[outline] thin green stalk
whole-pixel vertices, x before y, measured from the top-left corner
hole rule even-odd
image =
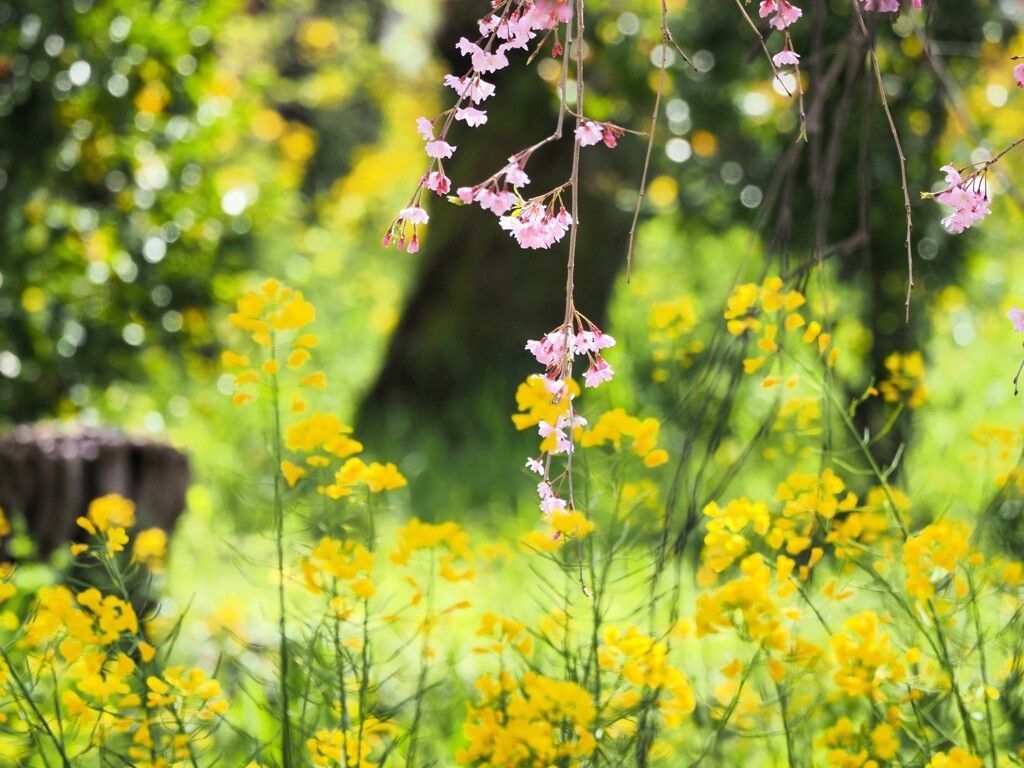
[[[704,760],[717,743],[729,720],[738,705],[744,687],[762,653],[762,649],[758,648],[751,660],[745,667],[736,692],[722,716],[719,720],[713,733],[706,742],[701,754],[690,764],[690,768],[697,768]]]
[[[6,650],[0,645],[0,655],[7,667],[10,675],[21,692],[24,700],[41,725],[43,730],[53,743],[61,759],[64,768],[71,768],[71,764],[67,756],[63,742],[53,731],[45,717],[39,709],[26,685],[17,672]]]
[[[339,694],[340,720],[340,729],[342,737],[341,753],[342,757],[342,768],[349,768],[347,749],[347,733],[349,725],[349,718],[347,706],[347,699],[345,685],[345,660],[342,655],[341,649],[340,620],[335,616],[333,628],[334,661],[337,672],[337,682]],[[332,592],[337,597],[337,579],[335,578]]]
[[[434,586],[435,558],[433,549],[430,553],[430,566],[427,584],[425,604],[424,623],[420,653],[420,666],[418,674],[413,717],[409,730],[410,740],[406,758],[406,765],[412,768],[416,768],[417,764],[415,760],[418,742],[417,738],[422,712],[422,705],[426,687],[426,682],[429,666],[428,661],[429,639],[433,624],[432,610]]]
[[[276,373],[271,375],[271,393],[274,423],[274,457],[275,461],[273,469],[274,523],[274,533],[277,563],[278,597],[279,618],[278,623],[279,645],[279,681],[281,708],[282,740],[282,768],[289,768],[292,764],[292,728],[290,712],[290,698],[288,685],[289,673],[289,653],[287,639],[286,598],[284,556],[284,513],[281,483],[282,443],[283,436],[280,407],[280,387]],[[278,355],[276,339],[272,334],[271,341],[271,360],[276,366]]]
[[[357,740],[357,764],[361,759],[366,713],[366,703],[369,685],[369,598],[363,598],[363,605],[362,644],[360,658],[360,678],[358,702],[359,706],[358,716],[359,720]],[[367,505],[369,529],[368,549],[372,554],[375,550],[375,541],[376,535],[375,528],[374,505],[372,493],[367,490]]]
[[[368,599],[363,599],[363,613],[362,644],[360,662],[360,680],[358,700],[359,704],[357,744],[357,750],[356,757],[357,761],[361,759],[364,732],[366,703],[368,691],[369,675],[368,627],[369,617]]]
[[[980,671],[985,690],[984,696],[989,744],[989,755],[993,768],[998,768],[998,761],[991,705],[988,690],[990,686],[987,673],[987,666],[985,652],[985,646],[981,623],[980,614],[977,603],[977,595],[972,572],[967,568],[969,592],[969,603],[975,628],[980,659]]]

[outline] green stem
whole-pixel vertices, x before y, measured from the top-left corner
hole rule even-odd
[[[980,671],[985,690],[984,696],[989,744],[989,755],[993,768],[998,768],[998,759],[996,749],[996,743],[990,699],[988,695],[988,690],[990,686],[987,674],[987,667],[980,615],[977,603],[977,595],[972,572],[967,568],[968,583],[970,591],[969,603],[974,622],[980,659]]]
[[[16,670],[5,648],[0,647],[0,655],[7,667],[10,675],[21,692],[25,702],[38,720],[44,731],[53,743],[61,759],[64,768],[71,768],[71,764],[65,750],[63,742],[53,731],[45,717],[39,709],[26,685]]]
[[[700,755],[690,764],[690,768],[696,768],[702,764],[704,760],[717,743],[729,720],[738,705],[744,687],[762,653],[762,649],[758,648],[751,660],[745,667],[736,692],[722,716],[718,722],[714,731],[707,741]]]
[[[409,729],[410,741],[406,758],[406,765],[412,768],[416,768],[417,735],[422,713],[422,705],[425,692],[428,669],[428,657],[430,633],[433,627],[432,610],[432,601],[434,582],[435,559],[433,550],[431,550],[430,559],[430,568],[427,585],[424,618],[424,625],[420,653],[420,666],[417,681],[413,719]]]
[[[290,717],[289,672],[289,653],[287,639],[286,598],[284,556],[284,513],[281,483],[282,444],[283,435],[281,422],[280,401],[280,388],[276,372],[271,377],[271,392],[274,422],[274,455],[275,463],[273,468],[274,522],[274,531],[277,565],[279,619],[278,623],[279,645],[279,681],[281,708],[282,742],[282,768],[289,768],[292,764],[292,726]],[[272,335],[270,360],[277,364],[278,353],[276,340]]]

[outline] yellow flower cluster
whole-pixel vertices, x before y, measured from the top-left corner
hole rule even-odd
[[[315,308],[303,298],[302,293],[285,287],[275,280],[269,278],[256,290],[250,290],[237,301],[237,311],[228,317],[232,325],[248,333],[257,345],[269,350],[267,358],[256,368],[248,356],[229,350],[222,353],[222,363],[226,368],[241,369],[234,378],[236,390],[232,402],[236,407],[255,400],[256,394],[242,387],[273,381],[277,377],[282,365],[281,354],[288,353],[283,363],[291,369],[299,369],[311,359],[309,349],[320,343],[316,335],[296,333],[315,319]],[[326,377],[321,370],[300,378],[299,386],[326,389]],[[292,410],[302,412],[306,405],[297,395],[292,404]]]
[[[313,595],[321,595],[329,591],[331,609],[339,620],[347,619],[353,611],[342,594],[337,593],[337,583],[343,582],[357,599],[368,599],[377,593],[372,580],[375,555],[351,540],[344,542],[325,536],[308,556],[300,558],[299,565],[304,577],[305,589]]]
[[[234,326],[251,334],[254,341],[263,348],[271,346],[274,333],[301,329],[315,320],[315,310],[311,303],[304,300],[302,293],[283,286],[276,280],[268,279],[262,283],[258,290],[250,290],[237,301],[237,312],[230,315],[229,319]]]
[[[794,311],[807,302],[804,295],[795,290],[783,291],[784,283],[780,277],[767,277],[760,286],[751,283],[737,286],[727,302],[727,309],[724,314],[729,332],[735,336],[762,334],[756,345],[763,354],[743,360],[745,374],[752,374],[766,362],[766,355],[778,352],[785,333],[805,327],[800,340],[805,344],[817,344],[818,354],[824,355],[831,345],[831,335],[823,332],[820,324],[816,321],[807,322],[803,316]],[[834,367],[839,351],[833,347],[826,358],[827,366]],[[763,381],[763,386],[769,387],[782,382],[780,377],[769,377]],[[794,377],[787,385],[793,387],[796,381]]]
[[[836,475],[831,468],[827,468],[819,475],[795,472],[790,474],[785,481],[778,486],[775,499],[784,503],[781,517],[776,517],[766,540],[769,546],[777,549],[784,546],[789,554],[794,555],[804,552],[811,547],[813,534],[820,520],[831,521],[837,513],[852,511],[857,505],[857,496],[849,491],[841,500],[840,497],[846,489],[844,481]]]
[[[869,492],[864,508],[851,512],[843,518],[834,519],[830,530],[825,539],[826,543],[833,544],[835,556],[840,559],[854,559],[860,555],[869,547],[881,545],[885,549],[890,548],[895,541],[891,520],[888,516],[871,507],[871,492]],[[881,489],[871,489],[876,492]]]
[[[703,591],[697,596],[695,619],[697,639],[716,633],[723,629],[735,629],[740,637],[754,641],[759,647],[783,651],[786,647],[789,634],[783,624],[786,615],[776,603],[771,594],[772,572],[760,554],[751,554],[740,562],[741,575],[725,583],[713,592]],[[796,585],[789,579],[795,562],[780,555],[775,581],[782,597],[790,593]]]
[[[319,485],[316,491],[335,499],[352,494],[356,485],[364,484],[372,492],[397,489],[406,486],[407,482],[393,463],[382,464],[375,462],[367,464],[353,454],[363,451],[363,444],[351,438],[352,427],[344,424],[333,414],[316,412],[289,426],[285,431],[284,440],[285,447],[292,451],[310,454],[305,459],[305,466],[286,460],[281,463],[281,470],[290,488],[294,487],[300,479],[309,476],[309,468],[328,468],[335,459],[345,461],[334,474],[333,483]]]
[[[826,758],[830,768],[878,768],[881,764],[892,760],[896,757],[900,744],[895,727],[888,723],[881,723],[870,729],[865,722],[857,729],[848,717],[841,717],[834,726],[826,730],[824,737],[818,740],[817,745],[827,748]]]
[[[715,502],[708,503],[702,513],[710,519],[706,521],[707,533],[704,540],[704,562],[716,573],[720,573],[729,567],[733,562],[747,551],[749,544],[747,538],[739,533],[752,523],[753,529],[759,536],[766,536],[771,526],[771,516],[767,506],[762,502],[751,502],[746,496],[740,499],[730,501],[724,510]]]
[[[903,563],[907,572],[906,589],[911,596],[923,601],[932,598],[936,593],[935,585],[950,578],[956,589],[957,596],[962,598],[968,592],[968,586],[962,575],[956,572],[959,566],[968,564],[979,565],[985,561],[980,553],[970,551],[970,530],[966,524],[957,521],[943,520],[927,526],[907,539],[903,548]]]
[[[470,745],[457,753],[459,763],[473,763],[481,768],[542,768],[557,764],[574,765],[578,759],[593,755],[597,744],[591,729],[596,713],[589,691],[572,682],[555,680],[531,671],[526,673],[521,683],[504,671],[496,678],[487,674],[477,680],[476,685],[483,695],[480,704],[470,706],[464,731]]]
[[[834,681],[840,690],[852,698],[864,697],[872,701],[882,701],[885,697],[881,687],[887,683],[897,683],[906,678],[906,671],[901,661],[899,652],[890,647],[889,633],[881,630],[882,621],[875,611],[865,610],[848,618],[843,625],[844,632],[837,632],[830,640],[835,664]]]
[[[658,690],[659,694],[655,704],[667,727],[678,728],[685,717],[695,710],[696,702],[692,688],[683,672],[668,662],[668,645],[640,632],[635,626],[627,625],[624,632],[612,624],[605,629],[603,647],[598,649],[599,668],[613,673],[634,687],[608,694],[607,705],[623,713],[634,708],[640,701],[645,691]]]
[[[799,555],[811,549],[817,529],[830,525],[838,513],[852,512],[857,506],[856,494],[846,491],[845,483],[829,467],[821,475],[793,472],[778,487],[775,500],[782,503],[781,511],[774,515],[764,502],[752,502],[746,497],[730,501],[723,510],[716,502],[709,502],[703,510],[707,532],[702,555],[705,566],[714,574],[722,573],[751,548],[745,532],[748,528],[774,550],[784,549],[788,555]],[[844,543],[849,544],[864,532],[864,523],[875,524],[875,517],[865,515],[847,528],[841,528],[845,536]],[[801,567],[800,578],[805,581],[808,571],[823,554],[820,548],[814,547],[808,564]],[[705,581],[714,581],[714,577],[704,573]],[[836,525],[844,526],[848,520],[842,518]],[[829,534],[826,540],[841,540]]]
[[[571,406],[571,399],[580,394],[580,387],[574,379],[568,379],[564,392],[555,399],[545,386],[545,377],[539,374],[533,374],[518,386],[515,397],[519,413],[512,415],[512,420],[517,430],[524,430],[543,421],[553,425],[557,423],[560,417],[568,418]],[[541,451],[552,451],[556,446],[555,438],[549,435],[541,445]]]
[[[412,554],[418,550],[431,549],[443,546],[448,551],[438,560],[438,574],[447,581],[454,582],[471,579],[475,576],[475,569],[468,565],[474,561],[474,556],[469,547],[469,535],[453,522],[445,522],[438,525],[425,524],[414,518],[399,531],[397,548],[389,556],[390,562],[402,566],[408,565]],[[457,559],[466,564],[460,571],[455,568]]]
[[[656,448],[657,438],[660,426],[656,419],[648,418],[643,420],[629,415],[620,407],[601,415],[592,427],[584,431],[580,437],[580,445],[585,448],[610,444],[618,451],[621,447],[623,438],[631,438],[633,452],[644,460],[645,466],[653,468],[667,462],[669,457],[665,450]]]
[[[667,381],[670,373],[669,369],[660,365],[673,358],[679,365],[685,368],[693,365],[693,356],[703,351],[705,343],[695,339],[683,344],[680,339],[690,333],[696,326],[698,318],[692,302],[688,297],[682,297],[676,300],[654,304],[648,321],[649,339],[652,346],[652,358],[659,366],[652,371],[652,379],[657,383]]]
[[[375,751],[380,751],[386,743],[387,739],[396,736],[396,729],[394,725],[380,720],[372,716],[359,717],[360,728],[354,727],[343,730],[337,729],[322,729],[316,732],[315,736],[307,741],[311,761],[313,765],[328,768],[339,766],[343,768],[374,768],[382,764],[380,759],[370,759]]]
[[[94,499],[89,505],[86,516],[77,518],[77,525],[99,540],[107,559],[124,550],[129,538],[126,529],[133,527],[137,521],[134,502],[115,493]],[[154,528],[137,532],[132,551],[132,559],[155,573],[162,571],[167,552],[167,533],[161,529]],[[72,544],[71,553],[76,556],[90,550],[87,544]]]
[[[65,747],[87,748],[89,743],[144,768],[164,768],[192,761],[208,740],[216,720],[229,708],[217,681],[207,677],[201,669],[163,668],[157,661],[157,649],[142,635],[138,617],[125,593],[121,596],[90,587],[75,592],[65,586],[41,587],[28,618],[23,622],[15,647],[24,658],[16,671],[4,663],[0,669],[0,689],[5,689],[10,678],[19,674],[18,690],[34,690],[52,702]],[[105,544],[91,553],[115,578],[120,590],[126,574],[113,559],[128,539],[125,529],[135,523],[134,504],[116,495],[97,498],[77,523]],[[134,560],[151,567],[161,565],[166,553],[166,533],[154,529],[137,535],[134,550]],[[0,601],[14,591],[6,580],[0,593]],[[38,713],[41,700],[32,706]],[[0,699],[9,691],[0,690]]]
[[[886,402],[899,402],[904,392],[910,392],[907,404],[910,408],[916,408],[924,403],[927,393],[923,381],[925,374],[925,368],[922,355],[917,351],[906,353],[893,352],[883,361],[889,374],[887,379],[878,385],[878,390]]]
[[[511,619],[501,617],[492,612],[486,612],[481,618],[481,624],[475,635],[482,638],[493,638],[493,642],[486,646],[478,646],[473,649],[475,653],[501,653],[508,647],[513,648],[522,655],[529,655],[533,649],[533,637],[527,630],[525,624]]]
[[[930,759],[925,768],[983,768],[984,764],[983,760],[979,757],[971,754],[962,748],[958,747],[954,747],[948,752],[938,752]]]
[[[147,708],[152,709],[165,709],[167,714],[171,715],[173,721],[186,721],[194,718],[200,721],[208,721],[227,712],[228,702],[222,696],[219,681],[209,678],[202,669],[196,668],[171,667],[164,670],[162,676],[151,675],[146,679],[147,691]],[[176,755],[180,760],[188,754]]]

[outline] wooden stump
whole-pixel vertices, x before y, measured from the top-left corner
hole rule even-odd
[[[45,557],[77,536],[76,518],[85,515],[89,504],[95,498],[109,494],[120,494],[136,503],[138,528],[159,527],[170,532],[185,507],[185,497],[190,481],[188,456],[169,445],[106,429],[88,428],[71,433],[58,432],[50,426],[34,425],[17,427],[12,435],[0,438],[0,508],[10,515],[21,515],[26,521],[28,533],[37,544],[39,556]]]

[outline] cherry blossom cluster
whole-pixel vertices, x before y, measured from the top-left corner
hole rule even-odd
[[[529,340],[525,347],[546,370],[545,377],[552,382],[548,387],[554,396],[560,394],[571,363],[578,356],[586,356],[591,364],[585,374],[585,387],[596,387],[604,381],[610,381],[614,372],[599,352],[615,345],[615,339],[609,335],[604,333],[588,320],[577,313],[576,318],[576,326],[578,330],[574,333],[572,327],[564,325],[546,334],[539,340]],[[585,321],[587,329],[582,328]]]
[[[424,188],[444,197],[451,189],[451,182],[444,169],[443,161],[452,157],[458,147],[448,142],[448,134],[454,123],[461,121],[473,129],[485,125],[489,117],[479,105],[495,94],[495,86],[482,77],[509,66],[509,52],[516,50],[529,51],[531,43],[540,33],[545,33],[541,45],[553,34],[553,55],[562,55],[557,26],[569,21],[572,11],[570,0],[495,0],[491,12],[478,21],[480,37],[474,42],[464,37],[455,45],[460,53],[469,59],[470,70],[462,76],[446,74],[443,83],[454,90],[458,98],[454,106],[431,119],[419,117],[416,128],[425,143],[424,150],[430,161],[409,204],[392,222],[383,240],[385,247],[394,244],[413,253],[419,247],[415,224],[427,222],[420,204]],[[530,181],[522,170],[526,158],[510,159],[510,167],[491,178],[489,185],[478,185],[470,199],[459,189],[462,202],[478,202],[500,216],[509,210],[516,198],[506,187],[525,184]],[[497,188],[498,176],[505,176],[502,190]],[[407,224],[413,224],[413,236],[407,237]]]
[[[616,148],[618,138],[623,136],[624,130],[609,123],[604,123],[588,120],[575,130],[575,137],[581,147],[591,146],[603,141],[608,148]]]
[[[964,178],[952,164],[941,167],[946,173],[945,181],[951,185],[948,189],[934,196],[937,201],[955,209],[953,213],[941,220],[942,225],[952,233],[959,233],[990,213],[985,171],[975,172]]]
[[[1007,312],[1007,316],[1013,325],[1014,332],[1019,332],[1024,333],[1024,310],[1020,309],[1015,305],[1012,309]]]
[[[540,500],[539,506],[547,523],[551,523],[555,514],[567,512],[566,501],[553,490],[549,473],[551,456],[574,453],[573,431],[586,425],[586,420],[578,414],[573,406],[573,400],[579,388],[571,378],[572,365],[576,358],[586,357],[590,363],[584,377],[586,387],[596,387],[612,378],[614,372],[600,352],[615,345],[615,340],[579,313],[575,313],[573,322],[550,331],[538,340],[529,340],[525,347],[546,370],[540,379],[557,415],[553,422],[541,418],[537,424],[538,433],[542,439],[540,457],[527,459],[526,467],[544,477],[536,489]]]
[[[419,248],[416,225],[428,221],[421,204],[424,189],[446,197],[452,189],[452,181],[445,172],[444,161],[452,157],[458,148],[448,141],[451,127],[460,120],[472,129],[486,124],[489,118],[480,105],[495,94],[495,86],[482,77],[510,65],[509,54],[516,50],[528,51],[532,57],[551,39],[551,55],[564,56],[559,33],[560,25],[569,23],[573,12],[572,0],[492,0],[492,11],[478,21],[480,37],[473,41],[463,36],[455,46],[470,62],[465,75],[445,74],[444,84],[456,91],[456,104],[432,119],[418,117],[417,125],[429,163],[407,207],[392,221],[383,240],[385,247],[394,244],[413,253]],[[574,222],[561,201],[562,186],[530,199],[523,199],[518,190],[531,182],[524,168],[536,149],[562,136],[559,130],[550,137],[509,157],[506,165],[477,185],[458,187],[450,201],[478,205],[499,217],[501,226],[524,248],[547,248],[561,240]],[[602,143],[613,149],[625,130],[613,124],[580,118],[573,136],[581,147]]]
[[[788,30],[803,14],[802,9],[787,0],[761,0],[759,7],[759,18],[767,18],[770,27],[783,32],[785,36],[784,40],[783,49],[771,58],[776,68],[786,65],[798,65],[801,56],[793,50],[792,41]],[[864,0],[864,10],[881,13],[898,12],[900,7],[899,0]],[[912,4],[915,9],[921,9],[921,0],[912,0]],[[1024,66],[1020,70],[1024,76]]]

